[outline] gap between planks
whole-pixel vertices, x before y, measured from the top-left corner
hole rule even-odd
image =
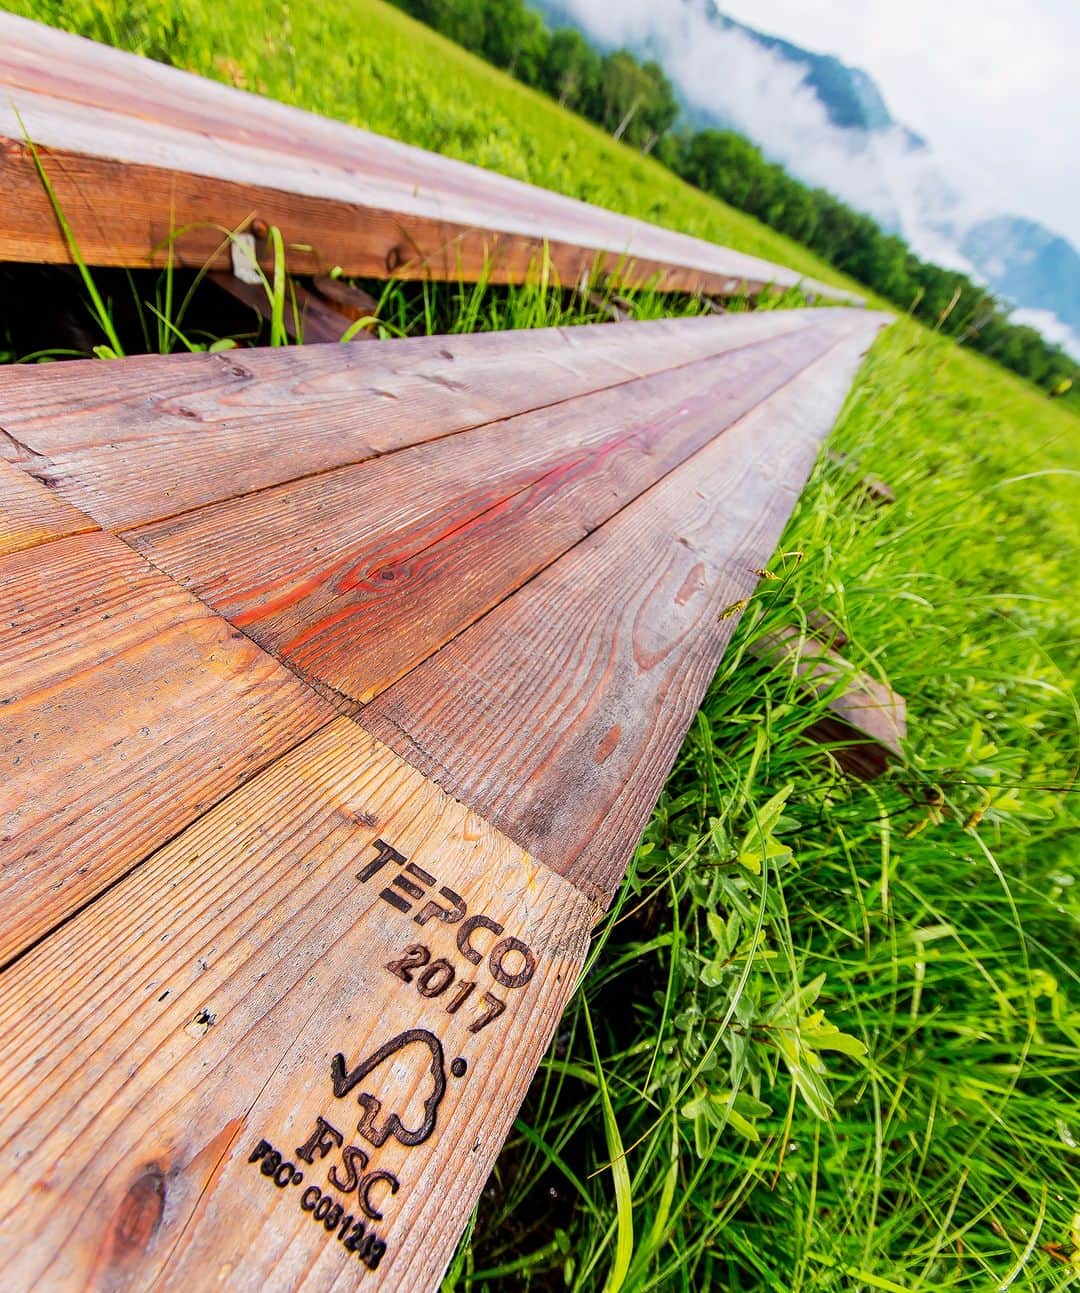
[[[610,325],[383,342],[364,351],[327,345],[235,356],[144,356],[125,360],[120,372],[101,373],[97,361],[74,362],[51,374],[0,372],[0,452],[113,531],[176,515],[500,421],[761,344],[809,327],[837,326],[862,312],[832,311],[830,321],[814,320],[808,310],[751,315],[721,326],[709,319],[635,324],[614,336]],[[267,408],[278,398],[291,425],[287,443],[266,434]],[[132,394],[115,395],[116,381],[133,382]],[[193,436],[200,455],[197,464],[190,455]],[[145,389],[157,389],[144,410]]]
[[[477,812],[465,808],[347,719],[335,719],[242,784],[21,961],[5,981],[4,1014],[20,1104],[1,1194],[18,1209],[31,1169],[55,1206],[15,1213],[24,1234],[9,1278],[119,1287],[189,1288],[211,1270],[241,1291],[278,1283],[314,1289],[375,1264],[375,1283],[414,1288],[435,1284],[570,992],[598,906],[582,896],[580,854],[561,879]],[[706,485],[702,456],[732,448],[724,433],[620,511],[618,524],[605,524],[460,636],[483,670],[483,642],[507,643],[505,623],[527,625],[553,585],[588,599],[598,543],[627,553],[628,516],[650,515],[674,542],[652,585],[678,609],[695,603],[707,572],[680,516],[669,534],[673,477]],[[788,425],[801,429],[799,454],[770,485],[788,496],[835,410],[863,337],[840,343],[843,362],[801,383],[817,394],[814,416],[797,418],[787,389]],[[518,948],[492,960],[504,934],[519,940],[542,968],[504,992],[503,1010],[478,1030],[465,1005],[449,1010],[474,963],[464,950],[475,946],[483,974],[519,977],[529,958]],[[597,786],[627,779],[621,741],[602,712],[570,745],[606,771]],[[630,641],[638,664],[663,661],[710,612],[701,605]],[[374,1217],[355,1202],[348,1226],[337,1194],[351,1162],[366,1174]],[[415,701],[431,676],[444,687],[455,651],[444,647],[404,680]],[[666,722],[660,756],[634,771],[636,800],[646,798],[681,722]],[[745,498],[741,523],[767,557],[777,516],[763,524]],[[461,944],[457,903],[502,927]],[[714,631],[688,688],[695,692],[724,636]],[[69,977],[80,958],[87,962],[84,995],[73,1010]],[[341,1209],[329,1231],[313,1217],[325,1194]],[[755,444],[767,405],[735,424]],[[64,1064],[45,1064],[36,1052],[44,1040],[64,1046]],[[104,1173],[92,1210],[81,1205],[95,1172]],[[538,797],[551,808],[550,752]],[[467,706],[478,695],[471,681],[452,695]],[[604,858],[592,857],[589,882],[600,885]],[[621,832],[633,825],[633,812],[617,804]],[[578,806],[594,787],[574,776]],[[101,947],[114,957],[114,973],[101,973]],[[415,749],[423,751],[423,724],[411,723]],[[425,898],[442,913],[419,922]],[[505,1028],[491,1052],[487,1026]],[[169,1108],[148,1095],[170,1091]],[[359,1170],[343,1201],[360,1189]],[[708,605],[732,596],[723,586]],[[346,1144],[365,1156],[345,1159]],[[563,823],[547,821],[551,839]]]
[[[795,349],[773,354],[761,345],[639,380],[637,392],[621,387],[468,432],[464,443],[431,442],[312,481],[290,484],[124,533],[139,551],[301,674],[363,704],[573,546],[755,406],[775,397],[787,381],[837,343],[834,333],[797,333]]]

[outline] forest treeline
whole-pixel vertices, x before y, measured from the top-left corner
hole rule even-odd
[[[576,28],[549,29],[542,16],[521,0],[394,0],[398,7],[527,84],[546,93],[633,147],[654,155],[681,178],[784,233],[923,322],[984,353],[1047,390],[1061,394],[1079,372],[1075,360],[1032,328],[1009,322],[1006,307],[989,290],[962,273],[920,259],[901,238],[821,188],[811,188],[768,159],[756,145],[734,131],[715,129],[691,131],[679,126],[681,110],[674,88],[660,65],[623,49],[600,53]]]

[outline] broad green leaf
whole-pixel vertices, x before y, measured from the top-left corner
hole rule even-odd
[[[824,1012],[820,1011],[801,1023],[800,1033],[812,1048],[819,1050],[830,1050],[840,1052],[858,1058],[866,1055],[866,1046],[860,1039],[842,1032],[834,1025],[824,1019]]]

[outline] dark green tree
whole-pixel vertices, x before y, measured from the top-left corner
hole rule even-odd
[[[670,128],[678,113],[678,105],[671,85],[659,65],[651,61],[643,64],[628,50],[616,50],[603,59],[599,88],[600,124],[617,138],[639,148],[652,149],[660,135]]]
[[[1009,323],[1007,308],[966,275],[919,259],[902,240],[825,190],[804,185],[766,157],[758,147],[732,130],[704,129],[690,135],[673,131],[680,109],[670,81],[656,61],[641,61],[627,49],[601,56],[579,31],[563,28],[550,33],[541,17],[521,0],[394,0],[402,9],[529,84],[546,90],[563,105],[597,122],[616,138],[655,156],[691,184],[752,215],[810,248],[825,260],[931,326],[984,353],[1052,392],[1080,391],[1078,365],[1034,330]]]
[[[544,77],[544,87],[563,106],[588,116],[594,116],[598,107],[602,66],[601,58],[579,31],[568,28],[559,28],[551,34]]]
[[[549,55],[550,35],[542,17],[520,0],[484,0],[471,6],[483,14],[483,45],[480,51],[489,61],[511,73],[527,84],[537,86],[543,83],[546,64]]]

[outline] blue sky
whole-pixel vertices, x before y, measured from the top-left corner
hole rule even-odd
[[[957,181],[978,187],[1006,208],[1042,220],[1080,245],[1080,0],[719,0],[718,8],[741,21],[865,68],[876,80],[896,118],[926,136]]]
[[[1042,221],[1080,247],[1080,0],[715,0],[719,9],[744,23],[865,69],[876,81],[896,119],[926,137],[942,173],[975,207],[996,209]],[[782,85],[773,67],[773,86],[766,88],[738,58],[726,61],[722,85],[706,41],[681,46],[670,69],[677,79],[694,84],[698,100],[725,108],[738,119],[738,104],[756,100],[757,138],[781,160],[790,160],[774,146],[784,122],[762,122],[762,113],[787,111],[792,119],[809,115],[795,85]],[[615,42],[685,27],[688,6],[699,10],[704,0],[561,0],[597,36]],[[873,211],[874,207],[848,191],[846,198]],[[827,173],[815,180],[831,186]]]

